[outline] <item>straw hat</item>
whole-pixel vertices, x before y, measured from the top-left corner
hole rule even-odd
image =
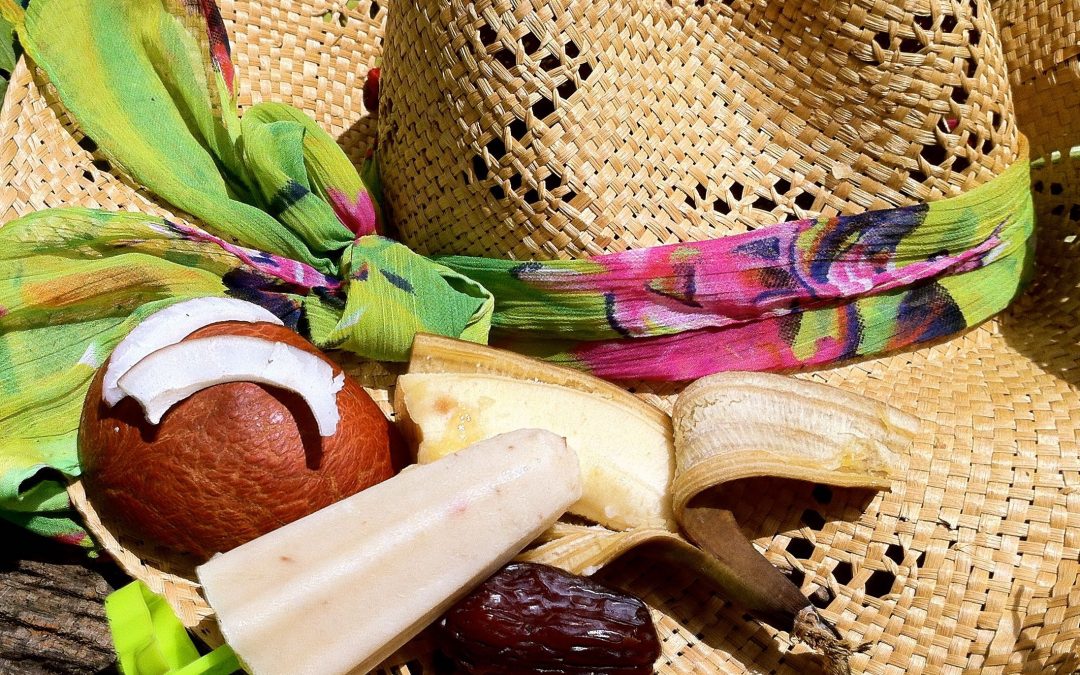
[[[885,400],[930,422],[913,447],[907,479],[880,495],[760,479],[730,488],[740,522],[776,565],[787,569],[850,641],[870,644],[852,663],[864,672],[1068,673],[1080,669],[1080,366],[1080,268],[1073,253],[1080,224],[1080,163],[1068,154],[1080,141],[1080,8],[1063,0],[963,0],[751,2],[747,0],[548,2],[429,0],[409,2],[251,2],[220,3],[231,32],[243,104],[276,99],[309,111],[358,161],[373,144],[376,124],[361,103],[361,82],[386,45],[380,151],[391,215],[404,240],[424,252],[563,257],[717,236],[805,214],[859,211],[940,198],[986,182],[1017,158],[1022,131],[1043,163],[1032,171],[1040,237],[1036,281],[1006,315],[933,347],[802,375]],[[74,204],[166,214],[170,209],[117,177],[93,154],[44,85],[23,62],[16,70],[0,121],[3,134],[0,221],[40,208]],[[808,672],[815,658],[700,588],[694,578],[630,557],[600,574],[650,602],[665,645],[659,672]],[[105,535],[103,541],[129,571],[168,595],[188,623],[213,633],[195,584],[163,573],[160,559],[138,558]],[[431,669],[422,639],[393,657],[394,673]],[[384,401],[391,374],[369,365],[358,368]],[[671,387],[642,394],[667,406]]]

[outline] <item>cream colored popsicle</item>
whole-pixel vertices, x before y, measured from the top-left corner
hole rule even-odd
[[[518,430],[485,440],[431,464],[410,467],[397,476],[210,560],[196,570],[209,602],[217,614],[225,639],[253,675],[367,672],[443,613],[452,603],[510,559],[551,524],[582,494],[578,459],[560,436],[542,430]]]

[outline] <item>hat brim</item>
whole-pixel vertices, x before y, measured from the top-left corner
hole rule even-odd
[[[788,570],[851,642],[870,642],[869,650],[852,658],[856,670],[902,672],[914,666],[929,672],[1065,672],[1076,667],[1080,624],[1080,445],[1077,431],[1080,427],[1080,268],[1073,248],[1080,219],[1078,162],[1065,157],[1035,170],[1039,246],[1035,279],[1029,291],[1005,315],[933,346],[799,375],[874,397],[914,414],[927,422],[911,453],[907,477],[882,493],[822,487],[759,477],[731,486],[727,496],[742,524],[773,562]],[[306,4],[287,9],[276,5],[254,12],[222,2],[233,36],[235,62],[243,74],[240,101],[278,100],[304,109],[332,133],[358,164],[372,143],[375,124],[360,102],[364,73],[375,63],[385,12],[354,11],[342,26]],[[0,223],[41,208],[76,205],[183,217],[126,181],[80,144],[77,130],[23,60],[14,72],[0,120],[4,144]],[[656,563],[633,556],[601,574],[638,593],[654,607],[665,649],[659,672],[806,672],[816,657],[800,647],[791,648],[701,587],[692,576],[654,567]],[[165,594],[184,621],[214,642],[216,633],[195,583],[164,571],[164,563],[141,559],[106,534],[76,485],[71,494],[104,546],[131,573]],[[1034,147],[1041,137],[1038,109],[1077,111],[1078,76],[1065,66],[1056,85],[1027,101]],[[392,659],[395,664],[423,662],[431,655],[424,642],[410,645]],[[387,372],[359,368],[381,403],[386,403]],[[642,388],[643,397],[667,407],[672,387]],[[1080,142],[1080,121],[1071,121],[1071,135],[1046,150]]]

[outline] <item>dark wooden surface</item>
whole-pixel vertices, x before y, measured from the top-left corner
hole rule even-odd
[[[0,669],[0,675],[19,674],[101,674],[116,673],[115,656],[104,615],[103,602],[106,594],[130,581],[107,557],[91,559],[82,548],[58,544],[30,533],[0,519]]]

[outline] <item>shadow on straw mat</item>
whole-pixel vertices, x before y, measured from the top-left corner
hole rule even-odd
[[[1036,249],[1034,277],[1027,290],[1002,317],[1001,328],[1007,343],[1014,349],[1028,357],[1042,368],[1076,388],[1080,388],[1080,267],[1080,159],[1070,159],[1065,152],[1064,157],[1057,162],[1032,171],[1033,193],[1036,212]]]
[[[647,546],[638,551],[631,551],[597,573],[597,580],[610,586],[620,588],[632,593],[673,619],[679,625],[672,631],[661,631],[661,639],[665,642],[664,653],[688,659],[695,650],[717,651],[734,657],[749,670],[787,675],[823,673],[823,661],[819,655],[807,651],[787,652],[788,641],[778,637],[735,605],[709,592],[701,580],[691,571],[652,559]]]

